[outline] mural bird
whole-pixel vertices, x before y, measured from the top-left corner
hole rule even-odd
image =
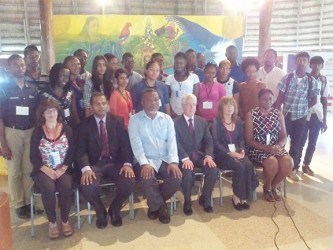
[[[193,49],[197,52],[204,53],[209,55],[210,53],[211,57],[206,59],[218,62],[226,56],[224,55],[226,47],[233,44],[238,43],[238,41],[231,40],[214,34],[205,28],[198,24],[179,16],[166,16],[167,21],[176,23],[183,33],[183,34],[179,36],[177,40],[180,42],[187,41],[188,47]]]
[[[128,21],[122,29],[119,36],[119,44],[122,45],[124,44],[130,35],[130,27],[133,25],[129,22]]]

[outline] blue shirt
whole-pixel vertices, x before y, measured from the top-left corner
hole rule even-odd
[[[203,70],[198,67],[196,67],[194,71],[192,72],[198,76],[200,82],[204,82],[205,78],[205,75]]]
[[[161,112],[157,112],[156,116],[152,119],[148,117],[144,110],[131,116],[129,123],[129,136],[132,149],[135,157],[141,166],[145,164],[149,164],[158,172],[163,160],[165,163],[178,163],[179,160],[178,155],[176,137],[174,126],[174,124],[170,116]]]
[[[246,81],[246,76],[242,71],[239,63],[236,62],[231,68],[231,70],[229,76],[230,77],[237,81],[238,83],[242,83],[242,82]]]
[[[308,75],[306,74],[303,78],[299,79],[297,78],[296,71],[293,72],[293,76],[287,90],[287,81],[288,75],[284,76],[278,84],[278,88],[281,92],[285,93],[285,98],[283,104],[283,114],[286,115],[289,111],[291,114],[291,120],[293,121],[302,118],[306,116],[308,112],[308,92],[309,84]],[[319,93],[318,84],[316,80],[312,76],[312,88],[310,91],[310,97],[315,97]]]
[[[133,109],[134,109],[136,113],[140,112],[143,108],[141,104],[141,94],[145,89],[150,88],[147,83],[145,78],[143,80],[133,86],[131,90],[131,94],[133,102]],[[160,81],[156,81],[155,83],[155,87],[153,87],[158,93],[159,94],[160,102],[161,105],[159,109],[160,112],[166,113],[166,107],[165,109],[166,104],[169,104],[169,92],[168,88],[164,83]]]

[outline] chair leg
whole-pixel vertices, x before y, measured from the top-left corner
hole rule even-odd
[[[133,192],[132,192],[129,197],[129,209],[130,219],[133,220],[135,216],[134,211],[134,196]]]
[[[82,228],[81,227],[80,214],[80,208],[79,193],[79,188],[76,188],[74,191],[75,195],[76,199],[75,197],[76,207],[77,219],[78,229]]]
[[[218,175],[219,181],[219,185],[220,201],[220,206],[223,206],[223,188],[222,184],[223,186],[222,181],[222,172],[219,172]]]
[[[284,192],[283,190],[284,194],[284,198],[287,198],[287,181],[285,177],[284,182]]]
[[[88,217],[88,224],[91,224],[91,206],[89,202],[87,202]]]
[[[31,223],[31,236],[34,237],[35,235],[34,220],[33,206],[34,202],[34,195],[35,194],[31,193],[30,198],[30,207],[31,219],[30,217]]]
[[[254,191],[253,189],[252,197],[252,201],[257,201],[257,193],[256,188]]]

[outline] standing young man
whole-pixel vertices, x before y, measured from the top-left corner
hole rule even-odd
[[[303,51],[296,54],[296,70],[282,78],[278,85],[279,93],[277,100],[275,104],[276,108],[280,109],[283,103],[283,113],[285,116],[285,121],[287,133],[290,137],[290,148],[289,153],[294,162],[294,167],[289,176],[290,179],[294,181],[299,181],[299,177],[297,174],[300,165],[302,150],[302,138],[306,123],[306,119],[309,108],[316,104],[316,96],[318,91],[317,82],[310,74],[306,73],[306,70],[309,63],[309,54]]]
[[[302,144],[302,148],[303,148],[307,139],[308,141],[306,152],[303,162],[302,169],[303,173],[313,176],[314,172],[310,168],[310,164],[316,147],[316,143],[321,130],[323,134],[327,129],[326,116],[327,118],[327,98],[329,95],[329,84],[327,78],[319,73],[322,69],[324,64],[324,59],[320,56],[315,56],[310,59],[311,76],[317,80],[320,91],[317,97],[317,103],[309,109],[309,114],[308,112],[306,126],[304,132]]]

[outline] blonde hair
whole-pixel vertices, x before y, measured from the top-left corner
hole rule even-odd
[[[231,117],[233,122],[237,121],[238,119],[238,109],[236,101],[233,97],[229,96],[225,96],[219,101],[218,108],[218,118],[221,120],[225,119],[224,118],[223,107],[229,104],[232,104],[230,105],[234,106],[234,112]]]
[[[226,60],[222,60],[219,64],[219,68],[223,67],[224,66],[232,67],[231,66],[231,62],[229,60],[225,59]]]

